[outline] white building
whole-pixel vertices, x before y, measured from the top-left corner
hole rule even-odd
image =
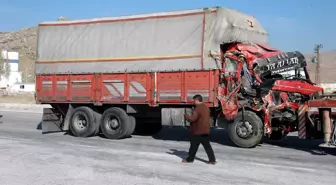
[[[14,84],[9,88],[8,89],[14,92],[35,92],[35,84],[33,83],[16,83],[18,84]]]
[[[3,74],[0,78],[1,78],[0,85],[2,87],[12,86],[14,84],[23,82],[22,81],[22,75],[20,71],[19,73],[19,53],[17,52],[9,52],[5,50],[2,50],[1,53],[1,58],[5,60],[10,65],[10,70],[8,78],[6,78]],[[6,67],[5,65],[8,64],[6,62],[4,66],[4,70]]]
[[[323,89],[324,87],[324,93],[329,94],[334,93],[332,92],[336,92],[336,83],[322,83],[318,85],[321,86]]]

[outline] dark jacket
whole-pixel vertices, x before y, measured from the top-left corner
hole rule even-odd
[[[210,132],[210,111],[207,105],[206,105],[202,103],[201,104],[197,104],[191,116],[186,114],[185,116],[186,120],[190,122],[190,130],[191,134],[196,135],[209,134]]]

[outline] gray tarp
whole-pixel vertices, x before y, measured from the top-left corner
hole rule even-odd
[[[111,73],[130,72],[165,71],[196,70],[209,69],[216,69],[220,66],[213,59],[207,56],[210,50],[218,51],[220,43],[233,41],[250,42],[267,42],[267,33],[258,22],[252,17],[234,10],[215,7],[217,8],[201,9],[140,15],[73,21],[45,22],[40,24],[38,31],[38,42],[37,55],[36,74],[76,73],[94,73],[107,72]],[[205,14],[205,28],[204,39],[202,39],[203,31],[203,11]],[[249,21],[253,22],[251,28]],[[203,56],[203,69],[201,62]],[[136,58],[141,58],[141,60],[133,60]],[[216,14],[210,12],[216,10]],[[146,19],[139,19],[146,17]]]

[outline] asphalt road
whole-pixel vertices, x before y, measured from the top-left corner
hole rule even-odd
[[[0,126],[0,179],[2,185],[39,185],[46,184],[51,185],[78,184],[83,185],[106,184],[110,185],[115,184],[126,185],[131,184],[156,185],[213,184],[234,184],[280,185],[323,184],[327,185],[336,184],[336,151],[323,151],[315,147],[315,143],[298,140],[294,137],[289,137],[284,141],[275,142],[261,145],[253,149],[242,149],[231,146],[224,131],[220,130],[214,131],[212,136],[213,140],[212,144],[218,161],[217,165],[207,165],[199,159],[192,164],[181,164],[181,158],[186,156],[188,147],[188,138],[184,129],[165,129],[155,138],[148,136],[136,136],[122,140],[110,140],[99,137],[89,138],[77,138],[61,133],[57,133],[42,135],[41,131],[36,129],[41,117],[41,113],[25,112],[14,112],[10,110],[1,110],[4,116],[3,122]],[[206,154],[201,146],[197,155],[201,159],[207,160]]]

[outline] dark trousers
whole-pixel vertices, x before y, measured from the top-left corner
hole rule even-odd
[[[190,144],[189,155],[187,159],[188,162],[193,162],[195,158],[196,154],[200,144],[202,144],[206,152],[210,162],[215,162],[216,160],[213,150],[210,144],[210,136],[208,135],[192,135],[191,133],[190,138]]]

